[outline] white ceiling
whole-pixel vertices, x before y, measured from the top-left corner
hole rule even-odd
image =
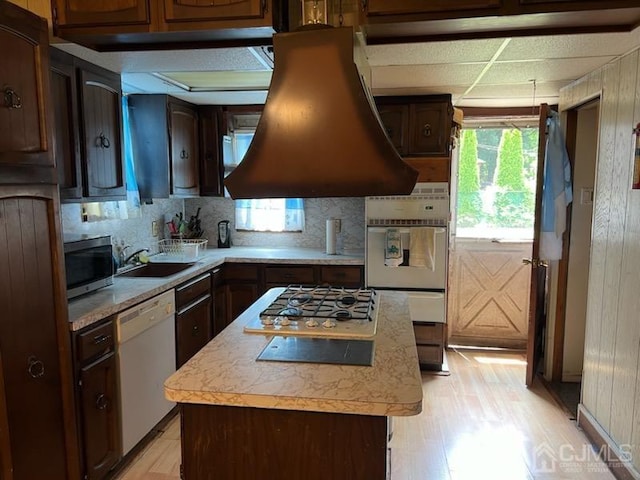
[[[426,94],[452,93],[455,106],[530,106],[544,102],[553,104],[558,102],[559,90],[564,86],[620,56],[640,46],[640,27],[630,33],[590,34],[538,37],[522,37],[388,45],[367,46],[366,51],[372,71],[372,88],[375,95]],[[238,82],[238,72],[269,70],[269,57],[259,48],[234,48],[179,51],[127,52],[98,53],[77,45],[60,43],[55,46],[87,60],[122,74],[123,90],[127,92],[168,93],[197,104],[233,104],[264,103],[267,85],[247,91]],[[188,72],[213,72],[211,83],[213,91],[189,92],[177,84],[153,73]]]

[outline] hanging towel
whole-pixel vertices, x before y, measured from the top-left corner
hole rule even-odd
[[[436,229],[432,227],[413,227],[410,231],[409,266],[418,267],[425,267],[435,271],[435,241]]]
[[[545,156],[542,203],[541,222],[540,249],[539,258],[547,260],[559,260],[562,256],[562,237],[566,227],[566,208],[572,201],[572,192],[571,169],[558,115],[556,112],[551,111],[547,121],[548,132]]]
[[[403,254],[402,239],[400,231],[397,229],[387,229],[385,236],[385,251],[384,260],[385,266],[394,267],[400,266],[403,262]]]

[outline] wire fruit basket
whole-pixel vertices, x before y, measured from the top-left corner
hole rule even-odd
[[[163,261],[181,261],[185,262],[194,261],[203,254],[207,246],[208,240],[206,239],[163,239],[158,242],[158,253],[163,255]]]

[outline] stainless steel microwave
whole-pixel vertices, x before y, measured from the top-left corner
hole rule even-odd
[[[64,251],[66,276],[67,296],[68,300],[112,284],[114,271],[113,249],[110,236],[64,235]]]

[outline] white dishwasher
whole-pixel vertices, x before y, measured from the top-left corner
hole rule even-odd
[[[175,337],[175,293],[171,290],[120,313],[116,318],[118,343],[118,364],[120,384],[122,452],[124,456],[176,405],[164,398],[164,382],[176,370]]]

